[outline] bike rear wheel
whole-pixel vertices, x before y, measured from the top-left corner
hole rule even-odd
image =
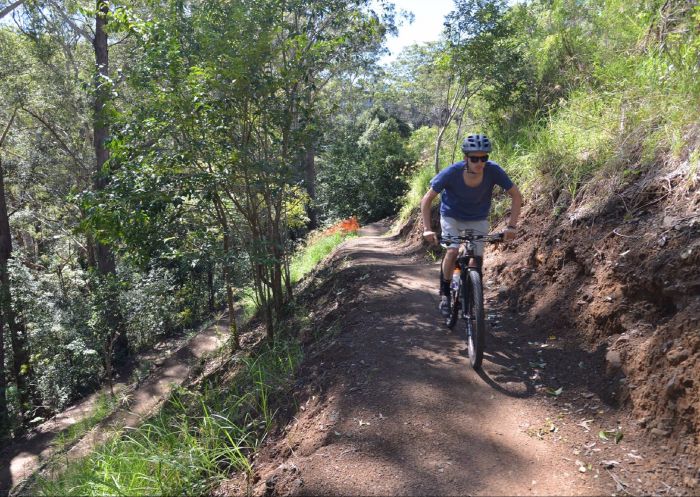
[[[469,276],[468,280],[469,288],[469,295],[465,297],[466,303],[466,327],[468,347],[468,353],[471,365],[476,371],[481,367],[485,346],[485,326],[482,283],[480,276],[477,271],[469,271]]]

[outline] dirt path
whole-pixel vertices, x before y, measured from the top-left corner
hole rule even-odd
[[[341,306],[336,322],[343,328],[324,351],[309,359],[302,376],[309,378],[300,409],[285,433],[260,454],[256,465],[260,479],[254,488],[255,494],[356,495],[595,495],[615,493],[615,484],[597,463],[589,468],[590,453],[575,456],[559,429],[565,425],[574,426],[577,420],[554,419],[557,426],[552,430],[547,419],[569,408],[560,405],[552,409],[535,398],[535,387],[525,371],[519,371],[527,353],[511,338],[519,333],[512,329],[492,330],[482,372],[478,374],[469,367],[465,343],[457,333],[449,334],[439,321],[437,288],[438,263],[428,265],[414,257],[394,239],[380,237],[377,225],[343,246],[340,256],[345,258],[345,282],[365,281],[355,295],[348,295],[342,284],[335,286]],[[221,488],[222,494],[242,490],[233,482]],[[491,298],[487,304],[493,321],[497,307]]]
[[[202,331],[178,348],[165,359],[157,361],[157,369],[137,388],[128,394],[128,405],[115,411],[90,431],[68,451],[64,460],[72,460],[87,455],[97,444],[104,441],[116,431],[128,426],[135,426],[151,413],[168,395],[173,388],[182,384],[188,377],[193,367],[198,360],[212,353],[220,347],[228,335],[228,319],[224,317]],[[5,495],[24,481],[42,466],[57,450],[54,440],[71,426],[87,418],[92,414],[97,394],[94,394],[43,424],[28,438],[11,445],[0,453],[0,496]],[[115,386],[115,392],[127,392],[127,387],[123,383]]]

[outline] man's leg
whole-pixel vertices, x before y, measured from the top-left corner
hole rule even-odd
[[[476,241],[474,244],[474,250],[475,256],[470,259],[469,263],[469,267],[476,268],[483,282],[483,276],[482,269],[483,265],[484,243],[483,241]],[[470,229],[479,234],[487,234],[490,229],[488,221],[484,220],[482,221],[466,221],[459,225],[460,229]]]
[[[441,265],[440,278],[440,288],[441,300],[439,306],[440,311],[445,318],[449,317],[451,309],[450,293],[450,287],[458,252],[459,245],[456,243],[449,243],[443,242],[443,247],[447,249]],[[440,221],[442,236],[453,237],[460,235],[457,227],[458,221],[452,218],[445,216],[441,216]]]
[[[441,267],[441,280],[443,283],[447,282],[448,284],[452,281],[452,277],[455,267],[458,254],[458,248],[448,248],[443,259]]]
[[[442,262],[440,274],[440,289],[441,299],[439,308],[445,318],[449,317],[451,308],[450,307],[450,287],[458,253],[458,248],[448,248]]]

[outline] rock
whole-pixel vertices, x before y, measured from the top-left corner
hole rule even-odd
[[[679,350],[675,349],[668,352],[667,357],[668,360],[671,365],[675,365],[679,364],[689,358],[689,352],[684,349]]]
[[[671,434],[669,430],[663,430],[658,428],[654,428],[652,429],[651,430],[651,434],[655,436],[662,437],[667,437]]]
[[[645,417],[638,420],[637,419],[637,424],[641,427],[643,428],[646,427],[650,420],[651,420],[650,417]]]
[[[295,480],[291,482],[288,489],[287,490],[288,495],[297,495],[303,486],[303,479],[299,478],[296,478]]]
[[[609,374],[616,372],[620,370],[622,366],[622,360],[621,356],[619,352],[614,350],[609,350],[606,355],[607,370]]]
[[[665,228],[669,228],[677,223],[677,219],[676,217],[665,215],[662,221],[662,226]]]
[[[684,389],[676,375],[672,375],[674,376],[669,380],[664,389],[664,393],[666,397],[670,399],[679,395]]]
[[[630,338],[628,334],[627,333],[623,333],[623,334],[619,336],[620,337],[616,339],[612,345],[612,348],[616,348],[623,344],[627,342],[629,342]]]

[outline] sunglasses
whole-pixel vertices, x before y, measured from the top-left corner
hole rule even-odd
[[[480,157],[470,156],[468,157],[470,162],[474,163],[478,163],[479,161],[484,162],[484,163],[488,161],[489,158],[487,154],[486,156],[478,156]]]

